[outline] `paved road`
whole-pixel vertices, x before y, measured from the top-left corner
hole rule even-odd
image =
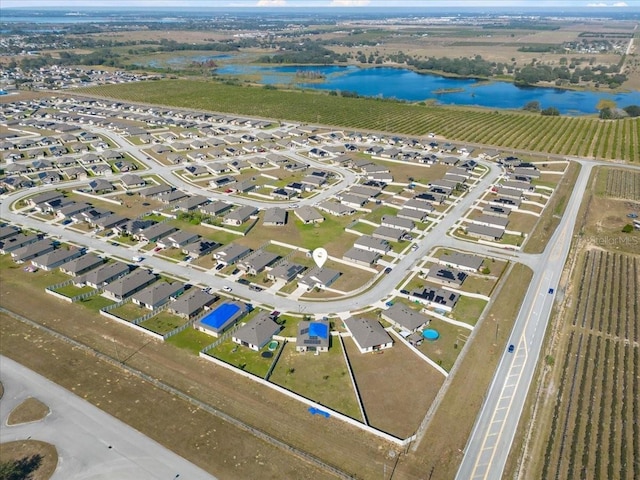
[[[5,390],[0,403],[0,418],[2,425],[0,432],[0,442],[28,439],[41,440],[55,445],[59,456],[58,466],[51,480],[176,480],[216,480],[212,476],[161,445],[65,389],[6,357],[0,355],[0,378]],[[24,400],[31,396],[36,398],[50,407],[51,413],[42,421],[14,426],[6,426],[7,415]]]
[[[535,270],[531,284],[514,325],[509,341],[515,348],[514,353],[504,352],[464,452],[464,456],[456,477],[457,480],[491,480],[501,478],[536,367],[553,304],[554,294],[549,293],[550,289],[556,291],[569,250],[579,208],[594,164],[584,162],[562,221],[539,259],[539,267]]]

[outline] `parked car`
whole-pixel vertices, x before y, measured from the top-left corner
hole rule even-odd
[[[215,268],[215,269],[219,271],[220,270],[224,268],[224,264],[220,264],[222,263],[218,264],[217,264]]]
[[[386,269],[385,267],[384,273],[387,274],[391,273],[392,269],[391,267],[387,267]]]
[[[224,286],[223,289],[226,292],[231,292],[232,290],[232,288],[228,286]]]

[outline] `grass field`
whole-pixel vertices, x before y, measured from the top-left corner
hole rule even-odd
[[[333,336],[328,352],[315,355],[311,352],[299,353],[295,351],[295,344],[291,343],[286,344],[279,360],[270,378],[273,383],[280,385],[301,395],[356,419],[361,420],[360,412],[348,373],[348,368],[345,362],[340,342]]]
[[[436,341],[423,341],[418,349],[447,371],[451,370],[469,336],[471,331],[442,321],[436,318],[432,318],[428,326],[430,328],[437,330],[440,336]]]
[[[640,119],[636,118],[612,122],[586,117],[549,117],[517,111],[506,112],[412,104],[378,99],[346,98],[315,92],[270,90],[248,86],[237,86],[202,80],[166,80],[162,81],[91,87],[82,90],[87,94],[121,99],[129,101],[245,115],[323,124],[363,130],[387,131],[409,135],[425,135],[431,131],[450,140],[489,145],[513,151],[522,150],[557,155],[571,155],[638,162]],[[618,148],[623,142],[625,148]],[[499,134],[508,131],[509,135]],[[617,128],[608,128],[615,124]]]
[[[274,358],[265,358],[261,356],[261,353],[267,350],[266,346],[259,352],[250,349],[239,345],[235,343],[229,338],[206,353],[239,368],[255,375],[261,378],[265,377]]]

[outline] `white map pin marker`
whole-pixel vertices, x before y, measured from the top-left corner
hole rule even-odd
[[[316,264],[319,268],[322,268],[327,259],[328,255],[327,251],[323,248],[317,248],[312,252],[312,256]]]

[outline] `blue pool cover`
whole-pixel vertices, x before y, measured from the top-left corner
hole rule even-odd
[[[314,337],[318,337],[323,339],[327,339],[329,334],[329,329],[327,325],[322,323],[316,322],[311,322],[309,326],[309,336]]]
[[[209,326],[215,329],[219,329],[231,318],[240,310],[239,306],[234,304],[228,303],[224,303],[210,313],[206,316],[201,319],[201,323],[207,326]]]

